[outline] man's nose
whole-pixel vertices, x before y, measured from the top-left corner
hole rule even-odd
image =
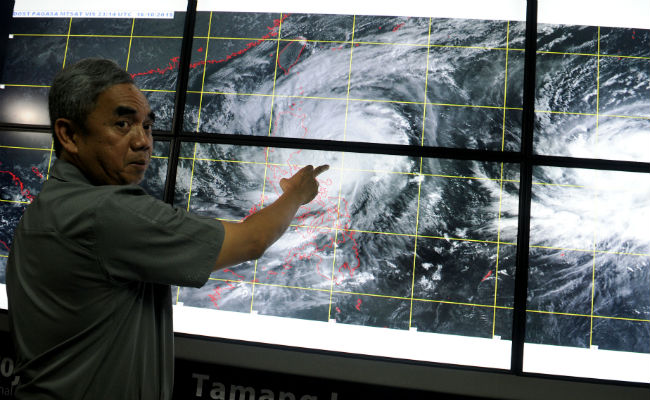
[[[131,143],[131,147],[135,150],[147,150],[151,148],[153,144],[153,139],[150,133],[148,133],[146,129],[145,130],[143,126],[139,125],[134,128],[134,134]]]

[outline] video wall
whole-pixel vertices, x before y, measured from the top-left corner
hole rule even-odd
[[[308,164],[329,164],[331,169],[319,177],[320,192],[314,201],[300,209],[288,232],[259,259],[213,273],[208,283],[200,289],[173,287],[176,332],[403,359],[509,369],[519,206],[519,164],[347,152],[345,142],[520,152],[524,61],[524,15],[494,19],[448,17],[443,12],[417,16],[306,13],[254,11],[222,11],[215,2],[199,1],[193,38],[183,126],[184,134],[199,133],[337,141],[342,151],[286,148],[219,143],[219,139],[183,140],[178,158],[168,159],[185,14],[182,9],[158,18],[15,17],[0,88],[0,195],[0,283],[4,283],[5,266],[13,232],[25,207],[34,199],[54,160],[50,136],[45,130],[14,128],[21,125],[48,125],[47,90],[56,71],[84,57],[98,56],[113,59],[131,74],[157,114],[155,158],[142,186],[162,200],[168,162],[178,165],[173,206],[226,221],[241,221],[277,198],[281,192],[278,182]],[[525,368],[532,372],[649,382],[650,375],[639,367],[650,362],[650,243],[646,227],[650,217],[650,174],[539,166],[534,168],[530,233]],[[538,25],[534,149],[536,154],[649,162],[650,122],[650,30],[542,23]],[[611,357],[625,367],[611,372]],[[557,364],[562,358],[575,360],[563,369]]]

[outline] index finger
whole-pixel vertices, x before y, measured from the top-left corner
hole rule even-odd
[[[329,169],[329,165],[321,165],[314,169],[313,173],[314,177],[315,177],[328,170]]]

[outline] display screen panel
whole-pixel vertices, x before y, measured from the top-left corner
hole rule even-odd
[[[636,382],[650,382],[647,366],[650,361],[650,242],[645,231],[649,215],[647,196],[650,182],[649,174],[550,167],[535,167],[532,194],[526,337],[524,352],[524,371]],[[648,162],[647,146],[650,140],[650,25],[647,18],[637,18],[650,12],[650,3],[623,1],[614,8],[606,1],[576,1],[570,6],[583,12],[570,12],[565,1],[545,0],[539,7],[534,145],[535,153],[574,157],[589,157]]]
[[[0,131],[0,287],[0,309],[7,309],[7,303],[5,286],[6,264],[14,233],[25,209],[37,196],[43,184],[49,177],[50,170],[56,158],[52,146],[52,138],[50,133],[18,131]],[[141,185],[148,193],[162,200],[165,184],[169,150],[169,142],[155,141],[151,162]]]
[[[580,20],[585,25],[577,25],[566,17],[553,24],[542,19],[538,25],[536,93],[536,119],[534,139],[534,149],[537,154],[580,157],[614,159],[646,162],[650,161],[650,156],[646,150],[650,142],[650,24],[644,22],[639,26],[631,25],[629,20],[625,25],[606,25],[620,22],[604,20],[602,26],[591,25],[589,19]],[[594,18],[612,12],[609,4],[602,2],[594,4],[585,2]],[[545,2],[540,4],[540,12],[552,19],[564,5]],[[646,15],[650,9],[640,10],[640,5],[624,8],[624,13]]]
[[[540,167],[535,169],[536,184],[533,188],[533,201],[531,211],[531,241],[524,367],[527,371],[645,382],[650,378],[646,367],[650,361],[650,241],[646,232],[650,214],[647,198],[650,188],[650,175],[637,173]]]
[[[259,259],[213,273],[203,288],[175,288],[175,328],[178,332],[393,357],[507,368],[509,364],[516,242],[518,191],[518,170],[515,165],[291,149],[193,143],[183,143],[178,171],[175,204],[192,212],[237,223],[273,201],[282,193],[278,182],[307,164],[329,164],[331,169],[319,176],[320,190],[314,201],[300,208],[287,233]],[[389,338],[401,344],[388,348],[376,344]],[[413,347],[427,342],[427,351]],[[478,349],[474,352],[460,351],[465,346]],[[353,336],[341,341],[346,332],[353,332]]]
[[[422,6],[404,10],[394,7],[392,11],[415,12],[414,16],[372,15],[372,7],[359,7],[355,14],[334,14],[289,12],[298,5],[292,3],[285,12],[256,12],[252,5],[249,12],[222,12],[223,6],[216,2],[200,1],[194,36],[184,129],[189,132],[217,133],[431,146],[493,150],[519,150],[520,138],[524,49],[524,21],[504,18],[498,20],[440,17],[445,7]]]
[[[49,125],[49,117],[47,109],[47,95],[54,76],[65,66],[88,57],[98,57],[110,59],[130,73],[157,113],[154,130],[170,131],[186,8],[186,1],[161,2],[138,2],[137,7],[143,11],[136,11],[128,7],[121,8],[116,5],[93,6],[87,2],[73,8],[75,2],[57,2],[20,1],[16,3],[4,68],[0,81],[0,123]]]

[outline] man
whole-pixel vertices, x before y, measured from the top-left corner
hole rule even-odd
[[[50,115],[57,161],[39,196],[26,210],[16,231],[7,266],[7,285],[10,325],[18,357],[17,374],[21,375],[21,384],[16,391],[16,398],[43,399],[170,399],[173,380],[173,340],[170,285],[202,287],[212,271],[259,257],[286,229],[300,206],[311,201],[318,192],[317,176],[329,167],[307,167],[280,183],[284,193],[272,204],[240,223],[227,223],[196,216],[174,208],[149,196],[136,184],[142,180],[151,156],[153,114],[146,99],[128,74],[110,60],[86,59],[61,71],[52,84],[49,100]]]

